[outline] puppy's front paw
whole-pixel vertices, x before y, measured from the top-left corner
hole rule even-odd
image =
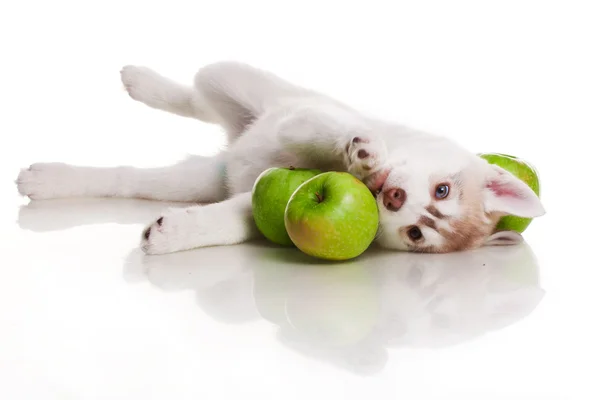
[[[18,190],[20,194],[34,200],[41,199],[49,199],[63,197],[69,194],[71,185],[69,177],[72,171],[68,165],[60,163],[36,163],[25,169],[22,169],[15,182]]]
[[[348,172],[362,180],[379,170],[383,165],[387,157],[387,152],[384,143],[379,139],[367,138],[369,137],[354,136],[346,147],[346,160]]]
[[[190,244],[193,242],[192,238],[198,234],[197,221],[193,212],[185,208],[183,209],[171,209],[165,212],[155,221],[144,229],[141,240],[141,248],[147,254],[162,254],[171,253],[192,248]]]

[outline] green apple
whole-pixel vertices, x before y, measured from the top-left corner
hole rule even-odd
[[[490,163],[498,166],[511,173],[524,182],[535,192],[538,197],[540,196],[540,183],[538,174],[535,168],[529,163],[517,157],[505,154],[497,153],[480,153],[478,155],[486,160]],[[531,222],[533,218],[526,218],[509,215],[501,218],[496,228],[498,230],[508,230],[520,233],[524,232]]]
[[[300,185],[290,198],[285,211],[285,226],[289,236],[298,249],[309,255],[326,260],[347,260],[358,256],[366,250],[374,239],[378,229],[379,219],[377,203],[372,194],[365,184],[352,175],[346,172],[326,172],[312,178]]]
[[[290,167],[288,168],[272,167],[262,172],[256,180],[253,186],[252,193],[252,210],[255,223],[260,232],[269,240],[277,244],[285,246],[293,246],[293,243],[287,233],[284,222],[284,214],[286,206],[293,192],[304,182],[322,172],[316,169],[307,169]]]

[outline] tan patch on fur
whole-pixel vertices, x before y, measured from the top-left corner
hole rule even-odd
[[[442,213],[433,205],[430,205],[425,208],[430,214],[439,219],[443,219],[447,217]]]
[[[429,227],[433,221],[434,229],[444,238],[445,244],[441,246],[422,246],[415,249],[414,251],[430,253],[443,253],[473,249],[479,247],[484,243],[488,236],[494,232],[494,229],[501,216],[484,212],[482,202],[482,194],[480,190],[473,185],[464,184],[458,189],[460,194],[459,200],[461,207],[462,213],[461,217],[452,217],[442,214],[433,204],[426,207],[427,211],[436,218],[443,219],[449,223],[450,230],[437,226],[431,218],[427,217],[421,217],[419,223]]]
[[[426,216],[421,216],[421,217],[418,222],[418,224],[421,224],[430,228],[434,230],[438,231],[435,221],[433,219]]]
[[[483,200],[481,190],[474,186],[466,184],[461,189],[463,196],[461,200],[462,216],[449,222],[453,232],[444,232],[442,234],[446,240],[446,244],[440,250],[444,252],[467,250],[476,248],[482,245],[486,239],[493,231],[496,224],[500,217],[483,212]]]
[[[480,213],[470,213],[465,217],[449,223],[452,228],[452,233],[445,230],[440,230],[440,234],[444,237],[446,244],[439,249],[439,252],[448,252],[472,249],[479,247],[492,232],[494,228],[495,224],[491,224],[481,217]]]

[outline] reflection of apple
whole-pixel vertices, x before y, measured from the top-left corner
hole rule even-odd
[[[293,252],[280,248],[266,248],[253,259],[253,288],[254,304],[262,317],[278,325],[281,329],[281,333],[290,339],[323,347],[345,348],[356,345],[371,334],[380,316],[380,305],[377,284],[371,272],[371,268],[361,260],[332,264],[315,260],[299,252]],[[306,264],[307,260],[314,260],[314,263]]]
[[[499,261],[491,260],[499,269],[505,282],[513,284],[521,287],[525,286],[534,287],[539,285],[540,278],[538,261],[532,249],[526,244],[522,244],[518,246],[510,246],[510,248],[503,248],[502,255],[500,248],[495,249],[497,250],[489,255],[498,257]],[[510,262],[505,261],[508,259]]]
[[[352,263],[344,263],[323,268],[322,266],[303,266],[303,273],[296,276],[293,285],[288,288],[288,294],[285,304],[285,314],[289,325],[302,335],[305,341],[317,343],[321,346],[350,346],[359,342],[370,334],[380,317],[378,292],[376,285],[365,265]]]
[[[286,231],[284,220],[284,214],[286,206],[293,192],[305,181],[321,173],[321,171],[316,169],[284,168],[273,167],[263,171],[255,181],[252,191],[252,210],[255,223],[260,232],[269,240],[277,244],[288,246],[292,246],[293,244]]]
[[[376,202],[372,194],[365,184],[349,173],[343,172],[326,172],[312,178],[300,185],[291,197],[285,211],[285,226],[292,241],[300,250],[309,255],[328,260],[344,260],[356,257],[363,253],[369,246],[374,239],[378,228],[378,210]]]
[[[285,304],[290,288],[293,284],[294,280],[294,270],[290,265],[286,264],[284,256],[292,254],[286,249],[265,249],[260,255],[258,255],[252,260],[253,266],[253,296],[256,308],[259,314],[265,319],[275,324],[280,325],[287,323],[287,319],[285,315]],[[287,253],[281,254],[282,250]]]
[[[524,160],[514,156],[498,153],[481,153],[477,155],[487,160],[490,164],[494,164],[511,173],[524,182],[533,190],[538,197],[540,196],[540,185],[538,173],[532,165]],[[531,222],[532,218],[526,218],[509,215],[501,218],[496,228],[498,231],[507,230],[514,231],[520,233],[524,232]]]

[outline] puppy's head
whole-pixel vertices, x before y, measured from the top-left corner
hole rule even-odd
[[[471,249],[486,245],[515,244],[521,242],[521,235],[515,232],[496,232],[495,227],[501,217],[507,215],[532,218],[543,215],[545,211],[538,197],[526,184],[512,174],[443,138],[429,138],[418,145],[397,150],[389,155],[389,164],[384,172],[388,176],[376,196],[380,212],[380,231],[377,241],[383,247],[400,250],[433,253],[441,253]]]

